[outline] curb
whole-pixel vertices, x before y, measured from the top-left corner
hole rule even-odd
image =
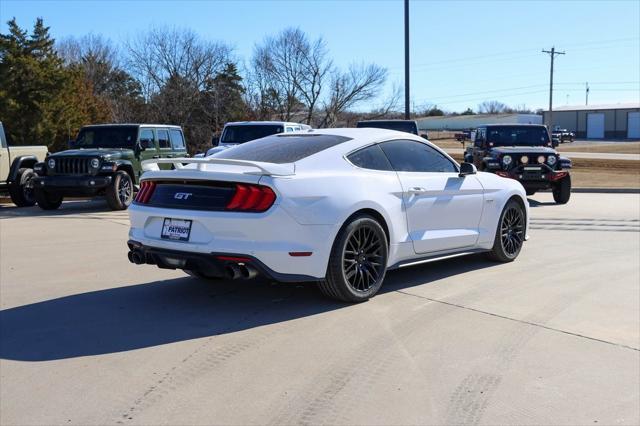
[[[609,193],[630,194],[640,194],[640,188],[571,188],[571,192],[578,193]]]

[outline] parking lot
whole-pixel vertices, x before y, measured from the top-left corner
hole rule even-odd
[[[180,272],[130,264],[126,259],[127,213],[108,211],[102,201],[73,201],[54,212],[0,206],[1,259],[0,264],[0,424],[13,424],[514,424],[640,424],[640,194],[574,193],[568,205],[554,205],[550,192],[531,196],[531,237],[514,263],[494,264],[477,255],[390,272],[379,296],[360,305],[341,304],[323,298],[312,284],[275,284],[261,281],[204,283]]]

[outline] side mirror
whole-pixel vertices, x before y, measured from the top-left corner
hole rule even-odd
[[[219,145],[220,137],[218,136],[213,136],[212,139],[212,146],[215,147]]]
[[[428,133],[426,132],[424,132],[420,135],[423,139],[428,140]]]
[[[468,175],[472,175],[477,173],[477,169],[475,165],[471,163],[465,162],[463,162],[460,166],[459,178],[460,177],[464,177]]]
[[[69,149],[73,149],[75,146],[75,140],[71,139],[68,141],[68,145]]]
[[[142,141],[138,141],[135,145],[135,149],[136,153],[139,153],[147,149],[144,142]]]

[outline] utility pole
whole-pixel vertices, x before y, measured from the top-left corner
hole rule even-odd
[[[585,92],[585,105],[588,105],[589,90],[589,86],[587,81],[585,84],[586,89]]]
[[[410,119],[410,78],[409,65],[410,61],[409,54],[409,0],[404,0],[404,36],[405,58],[405,119]]]
[[[542,50],[543,53],[549,54],[551,59],[550,66],[550,82],[549,105],[549,121],[548,125],[549,127],[549,131],[553,131],[553,111],[552,107],[553,97],[553,84],[554,64],[554,60],[556,55],[564,55],[566,52],[560,52],[555,50],[555,47],[552,47],[550,51]]]

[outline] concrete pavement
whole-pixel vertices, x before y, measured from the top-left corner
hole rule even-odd
[[[573,194],[569,205],[556,206],[548,192],[531,197],[531,237],[515,263],[494,264],[477,255],[390,272],[381,294],[363,305],[345,305],[323,299],[313,285],[226,282],[211,284],[188,278],[182,272],[132,265],[126,260],[127,213],[103,211],[106,205],[92,202],[67,203],[59,212],[44,213],[36,209],[0,208],[0,424],[625,424],[640,424],[640,196],[635,194]]]

